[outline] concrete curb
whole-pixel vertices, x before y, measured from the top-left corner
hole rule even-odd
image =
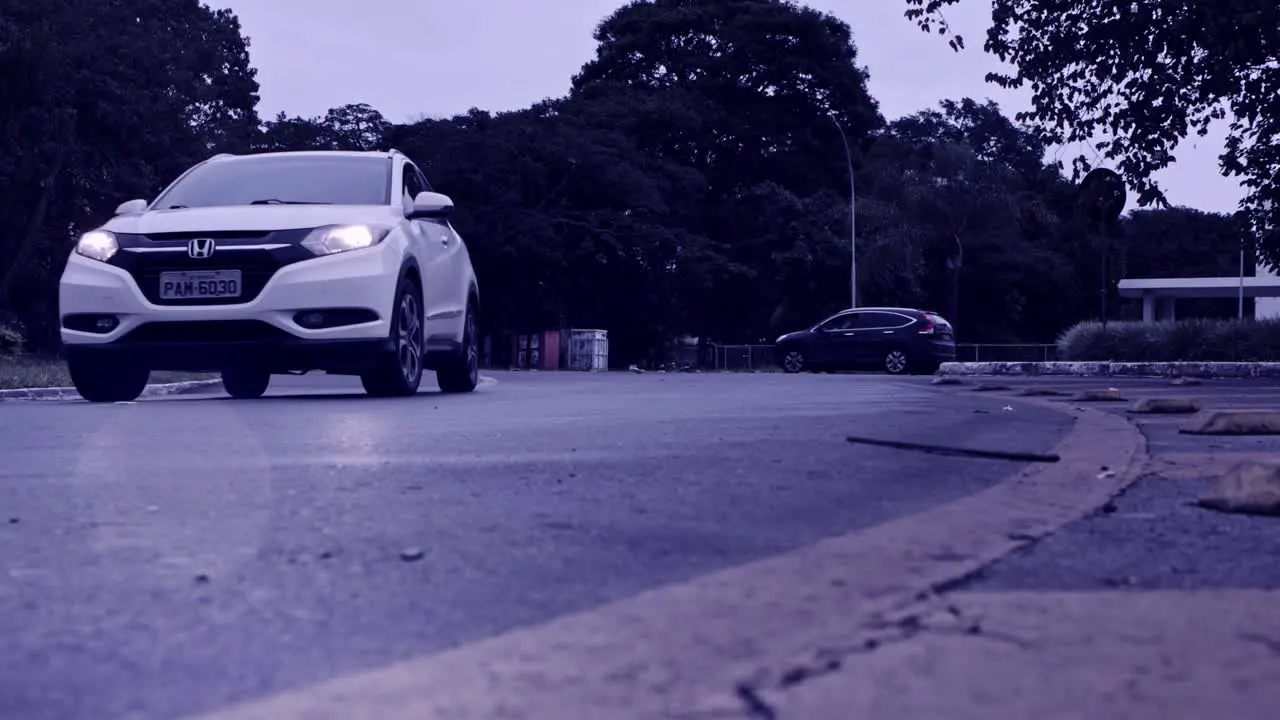
[[[865,632],[887,613],[910,606],[1042,536],[1095,510],[1135,480],[1146,461],[1145,442],[1139,430],[1124,418],[1089,409],[1071,409],[1046,401],[1017,399],[1078,417],[1074,427],[1055,449],[1062,462],[1023,469],[985,491],[930,510],[587,610],[420,658],[333,679],[200,716],[206,720],[268,720],[376,717],[384,720],[518,716],[522,718],[709,717],[765,717],[744,712],[744,698],[776,695],[794,677],[828,672],[863,647]]]
[[[81,399],[75,388],[61,387],[59,388],[24,388],[0,390],[0,402],[8,400],[33,401],[52,401]],[[139,399],[154,398],[199,391],[221,386],[221,379],[210,379],[150,385],[146,387]]]
[[[1069,377],[1189,378],[1220,379],[1280,379],[1280,362],[1160,362],[1138,363],[1106,362],[952,362],[942,364],[936,375],[946,377],[969,376],[1046,376]]]

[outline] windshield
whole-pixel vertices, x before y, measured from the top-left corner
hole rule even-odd
[[[264,155],[216,161],[199,166],[183,177],[155,203],[155,208],[236,206],[254,204],[302,204],[387,205],[390,201],[391,162],[389,158],[372,156],[310,155],[280,156]]]

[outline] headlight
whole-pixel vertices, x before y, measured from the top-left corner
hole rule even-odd
[[[113,233],[103,230],[95,230],[83,234],[77,242],[75,248],[75,252],[80,255],[98,261],[107,262],[119,251],[119,245]]]
[[[319,228],[310,233],[302,243],[303,247],[320,256],[328,255],[371,247],[382,241],[390,233],[390,228],[361,225],[348,225],[346,226],[331,226]]]

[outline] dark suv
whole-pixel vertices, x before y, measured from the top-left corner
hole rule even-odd
[[[891,374],[932,373],[941,363],[955,360],[955,345],[952,325],[933,312],[902,308],[855,308],[837,313],[809,329],[784,335],[775,342],[775,358],[785,372],[881,369]]]

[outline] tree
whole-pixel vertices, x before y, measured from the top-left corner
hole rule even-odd
[[[572,80],[575,97],[622,89],[647,96],[650,107],[674,107],[665,137],[647,147],[706,173],[715,193],[725,195],[769,181],[805,195],[827,187],[844,176],[844,163],[835,153],[840,141],[827,115],[835,115],[855,140],[867,139],[883,122],[866,88],[867,72],[859,66],[850,28],[835,17],[782,0],[634,0],[605,19],[596,29],[597,53]],[[652,133],[656,113],[650,113],[647,122]]]
[[[0,22],[0,141],[8,151],[0,166],[0,253],[0,311],[10,310],[35,327],[35,341],[53,342],[56,297],[48,290],[59,272],[73,233],[97,223],[121,200],[152,195],[187,166],[219,150],[245,151],[257,127],[257,84],[237,18],[227,10],[214,11],[195,0],[138,0],[105,3],[86,0],[27,0],[6,4]]]
[[[1034,123],[1052,143],[1090,143],[1108,159],[1137,190],[1139,206],[1168,205],[1152,174],[1174,162],[1173,148],[1192,131],[1203,137],[1212,121],[1231,117],[1230,133],[1220,161],[1223,174],[1240,177],[1249,194],[1242,204],[1256,230],[1280,227],[1280,39],[1280,5],[1273,0],[1147,0],[1143,2],[1094,2],[1066,3],[1049,0],[994,0],[993,19],[985,44],[986,51],[1018,68],[1015,74],[989,74],[988,80],[1005,87],[1031,86],[1033,109],[1018,116]],[[949,32],[942,10],[962,0],[907,0],[906,15],[926,31]],[[1280,234],[1272,234],[1265,249],[1272,263],[1280,261]],[[1092,165],[1087,154],[1074,161],[1077,178]],[[963,38],[951,37],[952,47],[963,48]]]
[[[894,121],[876,156],[882,179],[870,192],[898,210],[897,226],[909,233],[916,263],[916,304],[933,307],[950,316],[966,342],[1011,342],[1027,336],[1049,341],[1061,326],[1054,293],[1069,295],[1071,267],[1061,246],[1063,218],[1045,195],[1057,173],[1043,163],[1043,148],[1034,136],[1011,123],[993,104],[981,105],[969,100],[943,101],[939,110],[928,110]]]
[[[938,144],[967,146],[979,161],[999,164],[1018,174],[1029,183],[1059,178],[1059,168],[1045,165],[1046,144],[1039,134],[1013,121],[1002,112],[998,104],[990,100],[980,103],[970,98],[958,100],[942,100],[937,109],[924,110],[897,120],[891,125],[894,136],[919,148],[929,148]]]
[[[328,110],[324,116],[313,118],[291,117],[282,112],[271,121],[264,124],[255,142],[255,149],[266,151],[295,150],[340,150],[367,151],[383,149],[384,138],[392,126],[381,113],[366,104],[351,104]]]
[[[704,285],[696,276],[703,264],[703,239],[689,229],[686,219],[698,206],[707,185],[700,174],[640,151],[620,129],[590,122],[602,116],[626,112],[623,108],[602,108],[579,101],[550,101],[522,111],[495,115],[478,110],[447,120],[428,120],[392,129],[387,141],[419,160],[433,186],[459,199],[456,224],[467,241],[486,288],[486,327],[499,332],[534,332],[550,327],[601,326],[614,328],[610,344],[624,357],[638,357],[670,335],[685,330],[681,308],[689,307],[688,296]]]

